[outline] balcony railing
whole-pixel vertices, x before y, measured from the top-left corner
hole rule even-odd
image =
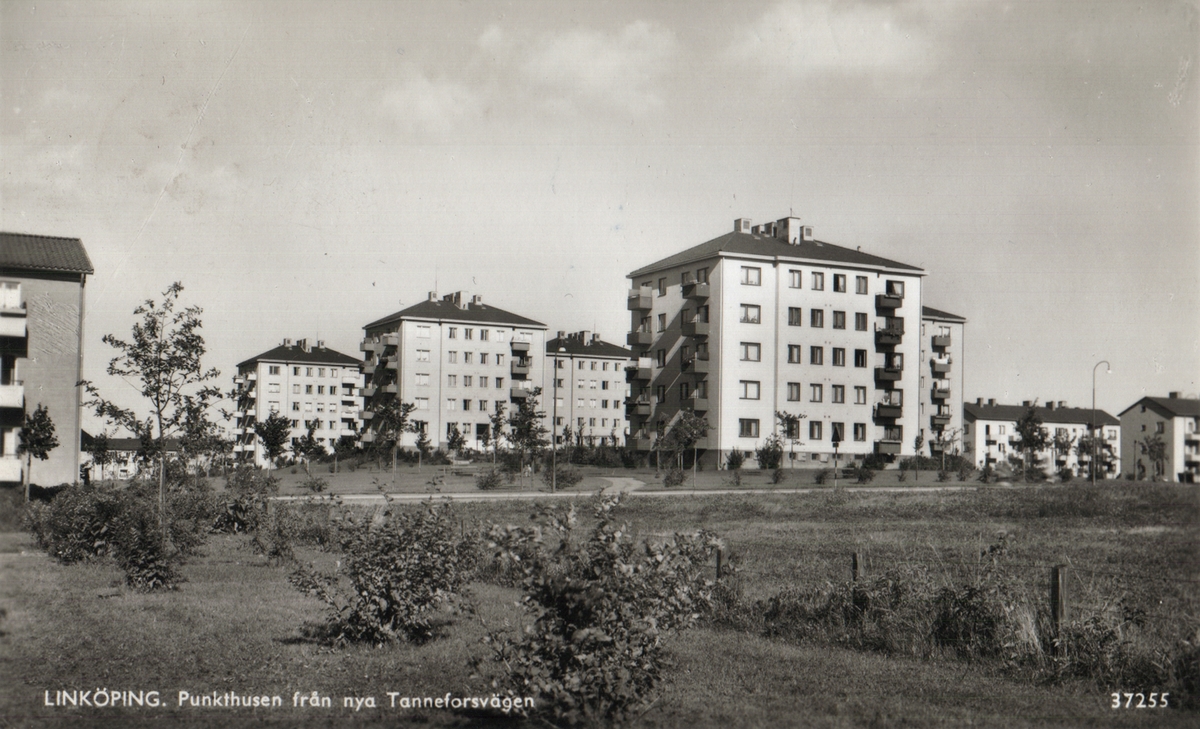
[[[898,455],[901,451],[901,442],[897,440],[884,440],[875,441],[875,451],[879,454],[885,454]]]
[[[526,341],[519,341],[514,339],[510,343],[511,352],[528,352],[530,349],[530,343]]]
[[[875,336],[876,344],[882,346],[894,346],[902,343],[903,333],[903,329],[887,328],[882,328],[875,331]]]
[[[627,310],[632,311],[646,311],[651,309],[653,300],[652,292],[647,289],[634,289],[629,291],[627,298]]]
[[[635,449],[641,451],[647,451],[651,450],[653,446],[653,442],[649,435],[643,431],[639,431],[637,434],[630,436],[629,444]]]
[[[626,401],[626,411],[628,415],[635,415],[645,417],[649,416],[651,412],[651,404],[648,398],[640,397],[635,399],[631,398]]]
[[[515,400],[523,400],[529,397],[532,391],[523,388],[513,387],[510,390],[510,397]]]
[[[903,303],[903,297],[895,294],[876,294],[876,309],[891,310],[899,308]]]
[[[682,335],[690,337],[705,337],[709,336],[710,328],[710,323],[706,321],[693,321],[682,324]]]
[[[902,417],[902,405],[897,405],[884,403],[880,403],[875,406],[875,412],[874,414],[876,418],[891,419]]]
[[[708,352],[696,354],[684,361],[683,366],[684,370],[698,374],[706,374],[710,372],[710,365]]]
[[[19,381],[6,385],[0,385],[0,408],[24,409],[25,401],[24,385]]]
[[[951,339],[950,335],[934,335],[932,338],[932,347],[943,349],[949,347],[951,343]]]
[[[951,416],[946,414],[935,414],[931,416],[931,426],[934,428],[943,428],[948,425],[951,419]]]
[[[940,387],[934,387],[931,392],[931,398],[943,400],[949,398],[951,394],[951,391],[949,387],[938,388]]]
[[[681,405],[683,409],[689,409],[698,412],[706,412],[709,408],[709,402],[706,395],[700,395],[693,393],[688,397],[683,399]]]
[[[626,381],[631,382],[641,380],[648,380],[652,379],[653,371],[651,367],[639,367],[631,367],[626,369]]]
[[[693,282],[683,284],[682,289],[682,293],[685,298],[695,299],[706,298],[710,297],[710,285],[706,282]]]
[[[880,381],[897,381],[901,379],[903,371],[901,367],[875,367],[875,373],[876,379]]]
[[[363,421],[367,421],[373,419],[375,414],[374,411],[368,410],[363,410],[360,417]]]
[[[654,336],[652,332],[639,330],[627,333],[627,345],[634,346],[649,346],[654,341]]]
[[[530,360],[520,360],[514,359],[511,363],[511,373],[514,375],[528,375],[530,371]]]
[[[949,373],[951,369],[951,360],[940,361],[936,360],[931,360],[931,369],[933,373],[942,374]]]
[[[368,362],[363,365],[362,368],[363,373],[369,375],[374,373],[377,367],[376,363],[372,362]]]

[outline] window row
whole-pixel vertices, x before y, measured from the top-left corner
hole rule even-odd
[[[609,371],[611,363],[613,372],[620,370],[619,363],[590,361],[578,360],[576,370],[585,370],[585,364],[590,365],[587,369],[594,371]],[[555,369],[565,369],[567,360],[563,359],[555,358]]]
[[[472,411],[472,403],[477,403],[475,409],[481,412],[487,412],[489,401],[485,400],[480,400],[476,401],[468,399],[461,399],[461,411]],[[455,398],[447,398],[447,410],[458,410],[460,401]]]
[[[301,411],[302,407],[304,412],[314,412],[314,402],[305,402],[293,401],[291,404],[291,411],[296,412]],[[337,403],[323,403],[319,402],[315,404],[315,412],[320,413],[325,413],[327,408],[329,413],[334,413],[339,411],[339,407]],[[340,411],[349,414],[356,414],[358,407],[343,407]],[[278,402],[272,401],[270,405],[271,412],[278,412]]]
[[[478,381],[477,387],[482,388],[488,387],[489,378],[485,376],[462,375],[462,386],[466,388],[475,387],[475,382]],[[447,387],[458,387],[459,375],[451,374],[447,376]],[[429,385],[429,375],[425,374],[416,374],[416,385]],[[495,389],[501,389],[504,387],[504,377],[493,377]]]
[[[757,362],[761,361],[761,343],[740,342],[740,361]],[[812,365],[823,365],[825,361],[825,346],[809,346],[808,363]],[[788,344],[788,364],[804,364],[804,348],[800,345]],[[846,367],[846,348],[834,347],[831,350],[831,361],[833,366]],[[854,349],[854,366],[858,368],[868,368],[868,351],[864,349]]]
[[[332,378],[337,378],[341,376],[341,368],[310,367],[292,366],[292,376],[301,376],[302,370],[305,377]],[[268,375],[281,375],[282,365],[268,365]],[[347,369],[347,374],[357,374],[356,370]]]
[[[750,438],[760,438],[760,419],[739,419],[739,437]],[[816,420],[807,421],[808,441],[823,441],[825,432],[824,422]],[[845,422],[830,422],[830,442],[841,442],[845,440]],[[785,436],[788,440],[797,441],[801,439],[800,429],[802,420],[795,420],[787,425]],[[857,442],[865,442],[867,438],[867,425],[863,423],[852,423],[853,440]]]
[[[498,366],[504,366],[505,354],[497,353],[479,352],[478,364],[483,365],[488,365],[493,363]],[[475,352],[464,351],[462,354],[462,364],[470,365],[475,364]],[[447,351],[447,361],[451,364],[459,364],[459,351]],[[428,350],[417,350],[417,361],[428,361]],[[518,360],[518,364],[525,360]],[[421,358],[424,353],[424,359]]]
[[[467,327],[462,329],[462,339],[467,340],[474,340],[476,329]],[[488,341],[492,339],[490,330],[489,329],[478,329],[478,339],[481,341]],[[429,338],[430,327],[422,326],[417,326],[417,338]],[[452,327],[446,327],[447,339],[458,339],[459,327]],[[504,330],[496,330],[495,333],[494,341],[504,341]]]
[[[293,384],[292,389],[292,394],[311,394],[324,395],[327,391],[329,395],[338,395],[338,385],[329,385],[328,388],[324,385],[307,385]],[[268,383],[267,390],[269,394],[281,393],[280,383]],[[343,390],[342,396],[349,397],[354,396],[354,386],[346,385]]]
[[[761,267],[741,266],[741,284],[752,286],[761,286],[762,272]],[[796,269],[788,269],[788,288],[799,289],[803,288],[804,275],[802,270]],[[847,293],[848,275],[834,273],[832,277],[832,288],[834,292]],[[814,271],[810,274],[811,290],[825,291],[826,273]],[[868,276],[856,276],[856,293],[863,295],[868,294]]]

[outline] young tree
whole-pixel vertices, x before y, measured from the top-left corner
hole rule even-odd
[[[944,429],[936,432],[936,437],[930,442],[934,447],[941,452],[941,470],[945,470],[945,462],[946,452],[959,440],[960,434],[960,430],[956,428],[951,429]]]
[[[507,422],[506,409],[506,404],[498,399],[495,403],[494,412],[489,416],[490,430],[490,435],[493,452],[493,467],[495,467],[498,452],[498,448],[502,437],[504,437],[504,427]]]
[[[1152,434],[1145,437],[1138,442],[1139,450],[1154,467],[1154,472],[1151,480],[1159,478],[1165,471],[1164,467],[1165,453],[1165,444],[1162,438],[1157,434]]]
[[[85,450],[90,454],[93,466],[100,466],[100,480],[104,480],[104,472],[105,466],[112,462],[113,458],[109,443],[109,438],[107,434],[102,432],[94,437],[91,444]]]
[[[550,444],[546,437],[549,431],[543,424],[545,412],[538,410],[538,399],[541,393],[541,388],[535,388],[520,403],[508,422],[510,427],[509,440],[519,455],[521,468],[524,474],[527,462],[531,466],[536,457]],[[532,485],[532,475],[529,481]]]
[[[418,436],[415,444],[418,454],[418,472],[420,471],[423,460],[428,458],[432,450],[432,445],[427,433],[424,423],[417,421],[409,425],[409,430]],[[393,472],[393,482],[395,477]]]
[[[1058,459],[1065,459],[1071,452],[1075,443],[1075,437],[1066,432],[1056,432],[1052,438],[1051,445],[1056,459],[1055,468],[1058,469]]]
[[[914,450],[915,454],[913,462],[914,470],[914,482],[919,482],[921,454],[921,450],[925,442],[923,431],[919,431],[914,438]]]
[[[295,459],[302,462],[306,475],[311,478],[310,462],[314,459],[319,459],[327,453],[324,444],[314,437],[315,428],[310,426],[305,435],[296,439],[291,445],[291,450]]]
[[[176,310],[184,287],[176,281],[164,291],[160,302],[148,299],[134,310],[134,315],[142,317],[133,327],[130,342],[107,333],[101,340],[118,351],[107,367],[108,375],[122,378],[138,390],[151,414],[144,422],[134,412],[102,397],[94,384],[85,380],[80,383],[89,395],[86,405],[93,408],[96,415],[125,428],[139,437],[146,436],[155,442],[158,457],[159,525],[165,541],[167,537],[165,440],[181,436],[185,428],[195,429],[197,425],[188,421],[206,417],[207,410],[223,396],[218,387],[206,384],[218,378],[220,373],[216,368],[203,369],[201,360],[206,351],[204,339],[200,333],[202,309],[195,305]]]
[[[782,411],[776,411],[775,416],[779,428],[783,429],[785,438],[790,442],[790,467],[794,467],[794,447],[800,440],[800,421],[808,416],[804,414],[794,414]]]
[[[1050,438],[1047,431],[1043,426],[1043,421],[1037,412],[1035,404],[1028,408],[1023,416],[1016,424],[1018,439],[1015,445],[1023,455],[1022,468],[1024,477],[1028,476],[1029,461],[1031,457],[1036,461],[1037,454],[1047,448],[1050,444]]]
[[[55,427],[46,407],[39,404],[33,413],[26,413],[20,431],[17,453],[26,455],[27,463],[24,476],[25,486],[25,499],[27,503],[30,499],[32,459],[47,460],[50,452],[59,445],[55,432]]]
[[[376,435],[380,440],[378,446],[390,448],[392,479],[394,484],[396,480],[396,471],[397,457],[400,441],[404,433],[410,432],[410,417],[416,406],[412,403],[403,403],[397,398],[389,398],[375,414],[375,419],[378,424]]]
[[[277,459],[284,454],[291,430],[290,420],[286,418],[277,412],[271,412],[267,420],[255,422],[253,428],[261,443],[268,462],[268,472],[272,469]]]
[[[447,447],[453,453],[460,455],[466,444],[466,440],[456,424],[451,427],[450,433],[448,434]]]
[[[695,477],[697,456],[696,447],[700,439],[706,437],[710,426],[705,417],[698,415],[692,410],[681,411],[661,440],[660,448],[668,452],[675,463],[677,468],[682,469],[682,455],[689,449],[693,451],[693,488],[695,488],[696,475]]]

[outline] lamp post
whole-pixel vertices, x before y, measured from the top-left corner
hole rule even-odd
[[[552,425],[551,429],[552,443],[552,466],[551,493],[556,492],[557,465],[557,418],[558,382],[559,356],[565,352],[565,347],[560,346],[558,349],[558,356],[555,356],[552,361],[552,395],[553,399],[552,408]]]
[[[1106,365],[1106,374],[1111,374],[1111,364],[1106,360],[1102,360],[1093,367],[1092,382],[1092,421],[1091,425],[1092,445],[1092,460],[1090,466],[1092,486],[1095,486],[1096,478],[1097,456],[1096,410],[1096,371],[1101,364]]]

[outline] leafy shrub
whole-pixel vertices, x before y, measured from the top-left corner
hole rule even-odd
[[[787,478],[787,472],[781,468],[777,468],[772,472],[771,482],[776,485],[784,483]]]
[[[483,490],[492,490],[500,488],[504,482],[504,477],[498,470],[492,469],[476,474],[475,482],[478,489]]]
[[[1004,633],[1002,605],[993,589],[977,585],[965,585],[958,588],[946,586],[939,591],[934,601],[934,621],[932,631],[932,637],[936,645],[953,648],[962,657],[990,657],[1000,653],[1002,646],[1001,639]]]
[[[676,534],[673,540],[660,544],[634,544],[626,527],[613,521],[619,499],[605,499],[594,508],[597,524],[584,541],[573,539],[577,522],[573,506],[566,511],[540,507],[540,528],[491,528],[490,543],[501,554],[529,554],[523,564],[523,605],[535,622],[524,635],[494,632],[487,639],[505,672],[494,681],[498,688],[536,699],[538,712],[555,724],[613,724],[630,720],[643,708],[662,679],[665,660],[663,637],[691,626],[710,601],[711,585],[703,577],[718,542],[710,533]],[[556,537],[555,545],[546,544],[545,534]]]
[[[435,637],[434,612],[453,599],[473,568],[474,547],[469,541],[457,539],[449,505],[426,505],[419,510],[396,511],[390,504],[377,520],[348,518],[338,529],[339,542],[344,554],[339,572],[329,574],[301,568],[290,577],[294,586],[323,600],[331,610],[326,634],[336,644],[365,642],[378,645],[398,639],[421,642]]]
[[[819,469],[814,475],[814,482],[818,485],[823,485],[832,477],[832,473],[831,469]]]
[[[937,482],[946,482],[950,481],[951,475],[949,471],[945,470],[939,470],[937,473]]]
[[[995,480],[996,476],[995,472],[990,463],[986,463],[983,469],[981,469],[978,480],[982,483],[987,484]]]
[[[758,467],[763,470],[774,470],[779,468],[782,463],[783,454],[782,441],[777,434],[773,434],[766,439],[761,446],[755,450]]]
[[[615,468],[623,465],[622,455],[614,448],[606,442],[600,444],[596,449],[591,459],[592,465],[602,468]]]
[[[1070,468],[1063,468],[1059,470],[1058,475],[1060,483],[1069,483],[1073,479],[1074,475]]]
[[[226,481],[226,497],[214,517],[213,530],[222,533],[243,533],[252,531],[257,528],[260,517],[266,513],[266,505],[269,498],[278,494],[279,481],[268,472],[248,467],[241,467],[230,473]]]
[[[624,468],[631,469],[637,468],[643,466],[646,460],[647,455],[633,448],[624,448],[619,451],[620,462]]]
[[[959,467],[957,471],[957,477],[958,481],[965,482],[975,469],[968,463],[964,459],[963,463]]]
[[[735,449],[730,450],[726,458],[726,469],[736,471],[741,469],[745,461],[745,456],[740,449],[735,448]]]
[[[875,478],[876,471],[865,466],[861,466],[851,470],[850,475],[855,478],[856,482],[860,484],[866,484],[871,482]]]
[[[583,480],[583,475],[582,471],[567,464],[557,466],[556,477],[552,479],[552,474],[556,473],[549,468],[543,471],[542,477],[545,484],[549,486],[555,481],[558,488],[569,488],[575,486]]]
[[[676,468],[671,468],[663,477],[663,485],[666,487],[673,487],[681,485],[686,481],[686,474],[682,469]]]
[[[324,492],[329,486],[328,482],[324,479],[319,477],[311,477],[300,484],[314,494]]]

